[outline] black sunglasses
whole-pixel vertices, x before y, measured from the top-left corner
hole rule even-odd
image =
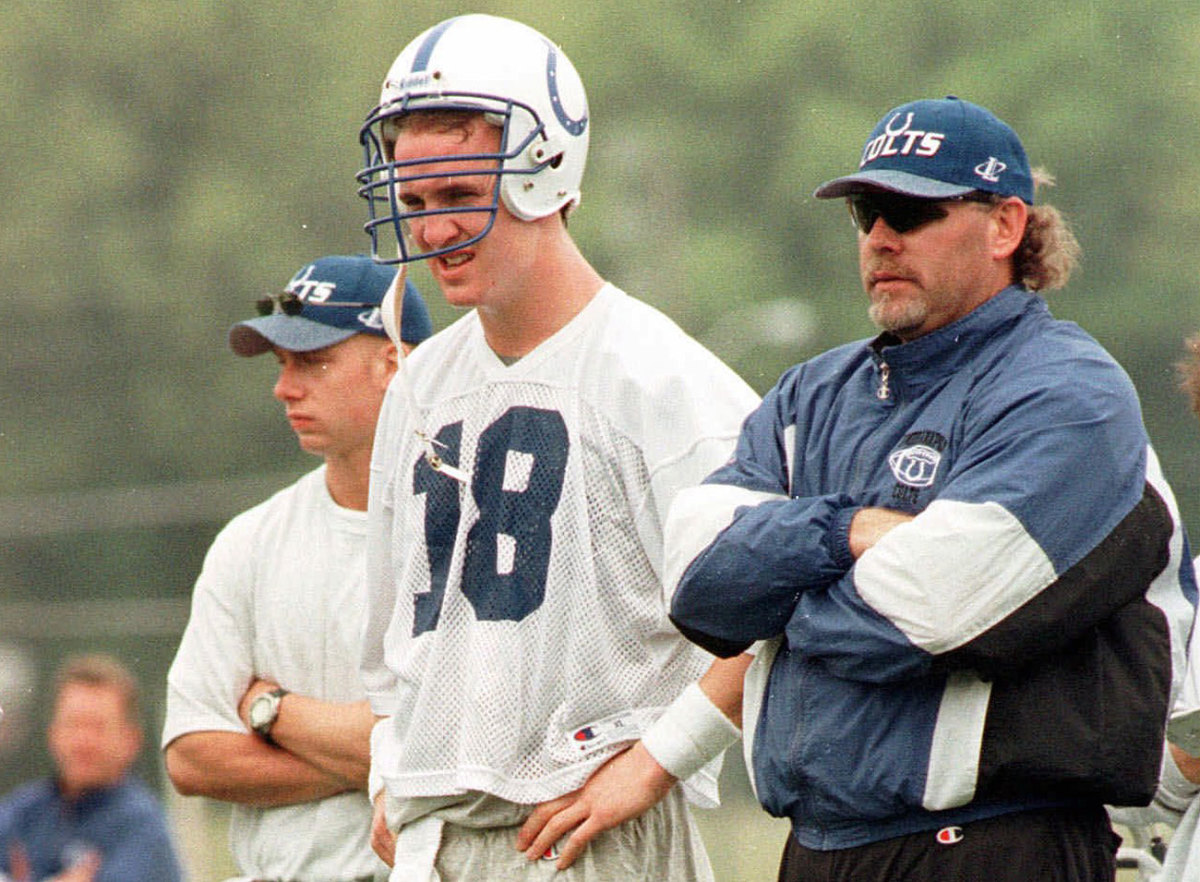
[[[305,305],[352,308],[376,308],[378,304],[363,302],[335,301],[330,300],[320,301],[302,300],[296,294],[289,292],[277,295],[267,295],[257,300],[255,304],[258,315],[265,316],[281,313],[290,316],[296,316],[300,315]]]
[[[993,194],[981,191],[973,191],[963,195],[946,199],[924,199],[888,193],[859,193],[848,196],[847,201],[852,221],[858,230],[868,235],[876,222],[881,216],[891,229],[898,233],[907,233],[929,223],[946,217],[948,213],[945,207],[947,203],[960,202],[990,203],[994,201]]]

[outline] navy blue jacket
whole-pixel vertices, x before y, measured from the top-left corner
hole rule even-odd
[[[1136,393],[1124,372],[1096,342],[1073,324],[1055,320],[1039,296],[1012,286],[958,321],[904,345],[888,335],[840,347],[788,371],[746,422],[733,461],[676,500],[667,527],[667,579],[672,618],[686,636],[719,655],[731,655],[764,640],[748,681],[746,727],[753,781],[762,804],[773,814],[790,817],[799,842],[814,849],[840,848],[1027,808],[1072,802],[1146,804],[1155,790],[1168,708],[1181,678],[1196,589],[1183,527],[1143,428]],[[849,522],[862,507],[883,507],[914,515],[855,560],[848,546]]]
[[[87,851],[98,851],[102,859],[96,882],[179,882],[184,876],[168,832],[162,806],[144,785],[129,777],[114,787],[90,793],[71,803],[63,800],[55,783],[48,779],[22,786],[0,801],[0,869],[11,875],[11,847],[18,844],[27,855],[35,881],[52,877],[66,870]]]

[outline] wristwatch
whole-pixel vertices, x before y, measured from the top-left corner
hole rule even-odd
[[[282,698],[289,692],[283,688],[277,688],[259,695],[252,702],[248,711],[249,722],[253,731],[267,741],[273,743],[270,735],[271,729],[278,716]]]

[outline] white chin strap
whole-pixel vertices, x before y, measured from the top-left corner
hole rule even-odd
[[[402,326],[403,294],[407,266],[399,263],[397,272],[381,302],[380,315],[387,335],[397,348],[398,362],[396,378],[403,392],[408,409],[419,426],[417,433],[425,449],[425,458],[433,469],[463,483],[469,483],[470,477],[468,473],[443,461],[437,451],[434,442],[425,430],[407,369],[400,333]]]
[[[401,314],[403,298],[397,296],[397,290],[402,289],[405,272],[405,267],[401,264],[382,300],[380,308],[380,315],[385,331],[392,342],[399,349],[401,345],[400,331],[401,325]]]

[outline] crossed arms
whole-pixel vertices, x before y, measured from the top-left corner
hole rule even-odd
[[[201,731],[187,733],[173,740],[165,749],[167,772],[178,790],[185,795],[197,795],[259,807],[279,806],[320,799],[351,790],[365,790],[369,763],[369,733],[375,719],[365,700],[351,703],[326,701],[290,692],[283,699],[277,719],[270,732],[273,744],[251,732]],[[239,703],[238,714],[247,725],[248,706],[258,694],[277,688],[275,683],[258,678],[252,682]]]

